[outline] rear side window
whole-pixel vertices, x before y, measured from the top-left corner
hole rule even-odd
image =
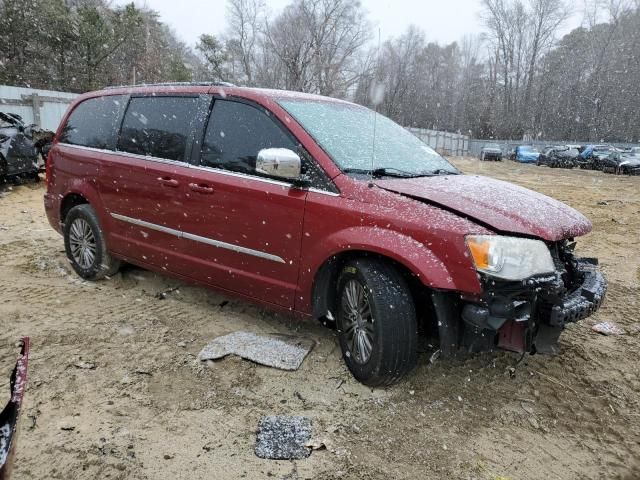
[[[71,113],[62,131],[60,142],[89,147],[113,150],[115,146],[117,132],[126,103],[127,97],[122,95],[115,95],[87,99],[78,105]]]
[[[185,161],[187,146],[190,145],[191,126],[197,115],[198,97],[172,97],[152,96],[150,97],[135,97],[130,100],[123,122],[118,142],[118,150],[130,153],[179,161]]]
[[[200,162],[202,166],[217,168],[251,174],[255,174],[256,160],[259,150],[267,148],[286,148],[297,151],[297,143],[293,138],[286,134],[265,111],[244,103],[225,100],[216,100],[213,109],[207,128],[202,149]]]

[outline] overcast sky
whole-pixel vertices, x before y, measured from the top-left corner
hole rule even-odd
[[[369,12],[369,20],[379,28],[382,39],[402,34],[409,24],[415,24],[426,32],[428,41],[433,41],[443,44],[459,40],[466,34],[476,34],[482,31],[480,18],[481,4],[480,0],[362,0],[363,7]],[[221,34],[225,28],[226,0],[134,0],[137,5],[146,5],[159,13],[162,21],[170,26],[182,40],[192,47],[201,33]],[[271,12],[277,13],[292,0],[265,0]],[[576,26],[578,22],[573,18],[565,27],[567,31]],[[117,5],[128,3],[132,0],[116,0]]]

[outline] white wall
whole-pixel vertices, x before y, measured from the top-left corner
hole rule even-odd
[[[22,116],[24,122],[28,124],[37,123],[34,114],[33,103],[31,96],[36,93],[39,97],[46,97],[41,99],[39,110],[40,119],[39,126],[48,130],[56,131],[61,120],[69,105],[78,95],[73,93],[44,90],[7,86],[0,85],[0,111],[8,113],[14,113]]]

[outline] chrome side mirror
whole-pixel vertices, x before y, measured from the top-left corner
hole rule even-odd
[[[275,177],[278,177],[290,180],[296,180],[300,178],[301,174],[301,160],[299,156],[291,150],[284,148],[267,148],[259,151],[256,161],[256,172]]]

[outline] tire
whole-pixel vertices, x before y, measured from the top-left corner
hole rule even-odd
[[[484,159],[484,153],[481,153],[480,157],[480,161],[484,161],[485,157]]]
[[[94,209],[88,203],[73,207],[69,212],[64,220],[64,230],[63,230],[66,254],[77,274],[85,280],[97,280],[113,275],[118,272],[121,262],[110,255],[107,249],[104,234]]]
[[[363,258],[349,262],[343,269],[338,278],[336,302],[338,336],[345,363],[356,379],[362,383],[371,386],[388,385],[398,381],[415,367],[417,360],[417,322],[414,302],[406,281],[394,267],[380,260]],[[367,356],[367,342],[370,346]]]
[[[0,155],[0,183],[2,183],[5,181],[8,170],[7,162],[6,161],[2,155]]]

